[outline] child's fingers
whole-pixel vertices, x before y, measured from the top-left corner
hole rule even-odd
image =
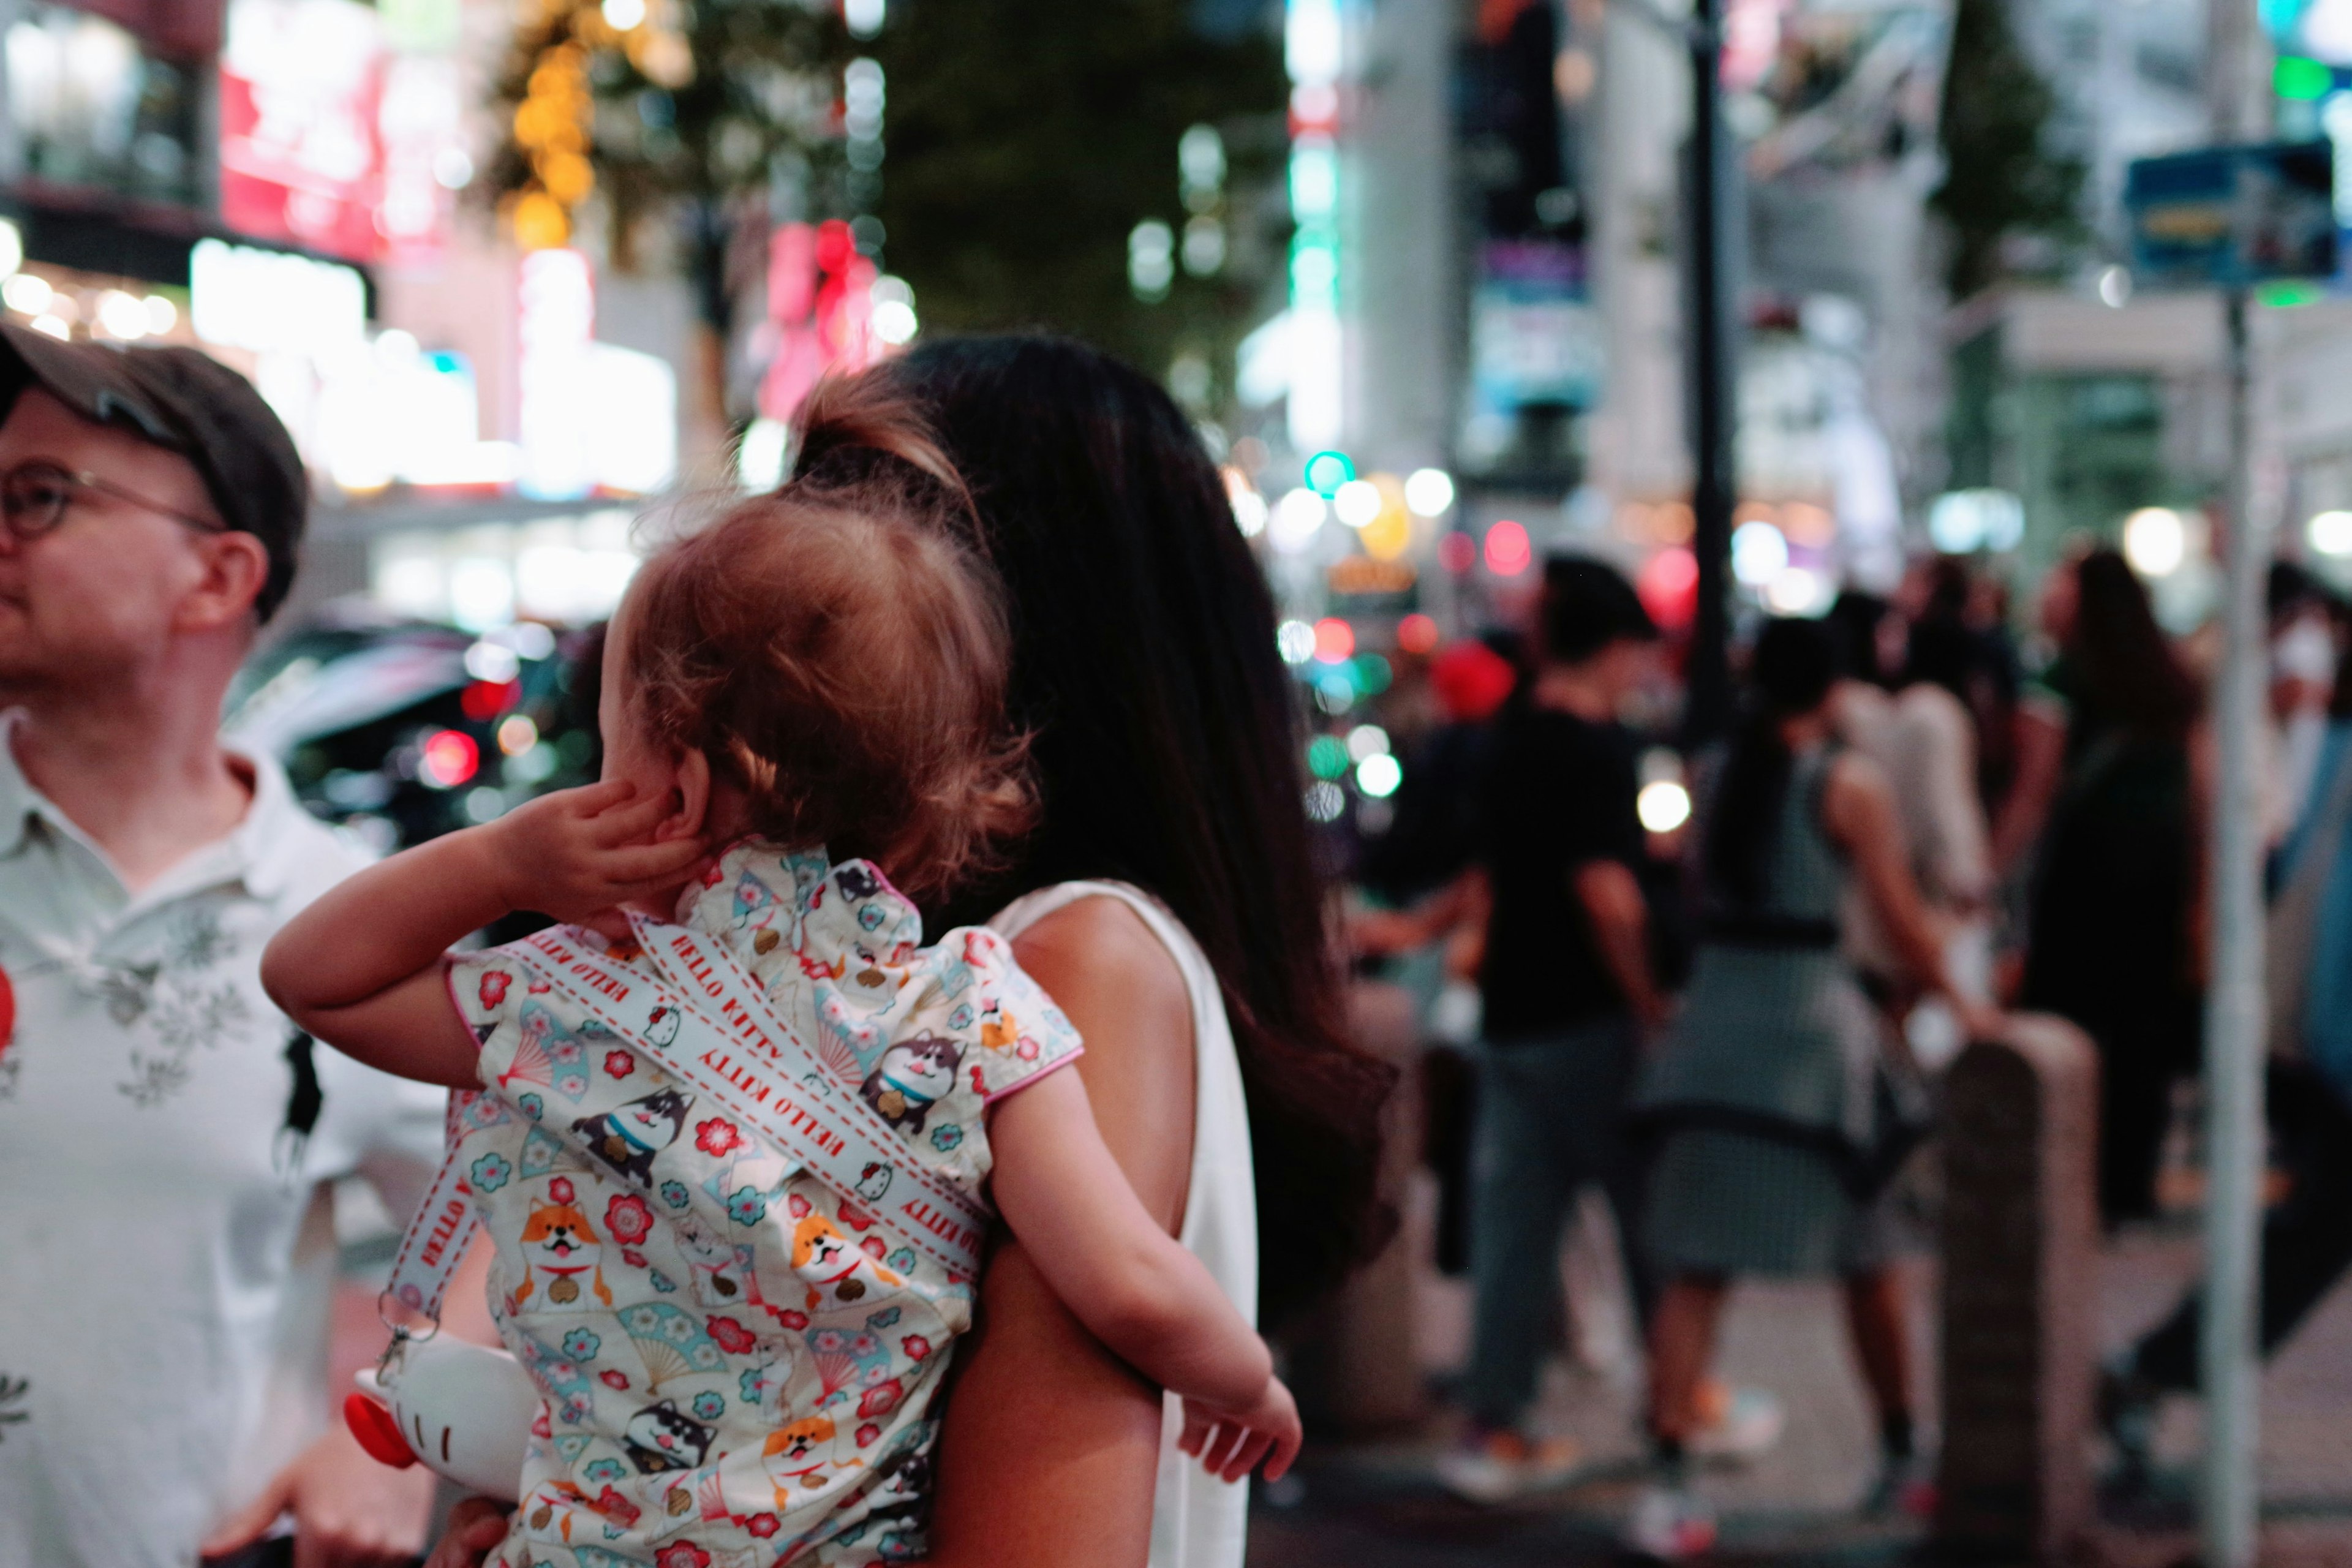
[[[1285,1430],[1275,1442],[1273,1453],[1266,1462],[1263,1474],[1264,1479],[1269,1482],[1279,1480],[1290,1468],[1302,1447],[1303,1434],[1297,1426],[1292,1426]]]
[[[1250,1473],[1273,1445],[1272,1437],[1252,1431],[1231,1456],[1220,1473],[1223,1480],[1229,1483],[1239,1481]]]
[[[1209,1442],[1205,1445],[1201,1459],[1204,1468],[1213,1476],[1221,1474],[1248,1434],[1246,1429],[1229,1420],[1221,1420]]]
[[[579,786],[557,793],[564,805],[583,816],[594,816],[625,802],[636,793],[635,784],[625,779],[611,779]]]
[[[635,799],[625,798],[595,813],[589,824],[591,841],[601,847],[609,847],[646,838],[667,813],[672,805],[668,796],[656,794]]]

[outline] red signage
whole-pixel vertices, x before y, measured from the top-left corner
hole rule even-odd
[[[220,72],[220,160],[223,219],[236,233],[359,260],[376,258],[384,244],[379,223],[384,163],[377,117],[386,59],[377,13],[351,0],[234,0]]]

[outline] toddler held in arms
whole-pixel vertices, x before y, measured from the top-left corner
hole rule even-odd
[[[341,884],[280,933],[263,961],[268,989],[299,1025],[367,1064],[453,1089],[453,1163],[496,1247],[490,1303],[503,1339],[541,1394],[508,1538],[490,1561],[508,1568],[763,1568],[781,1563],[862,1564],[919,1558],[943,1374],[971,1317],[981,1240],[992,1213],[1018,1236],[1064,1303],[1108,1347],[1186,1402],[1186,1447],[1227,1479],[1286,1468],[1300,1441],[1297,1414],[1263,1345],[1199,1262],[1151,1220],[1099,1138],[1073,1062],[1081,1042],[992,931],[965,928],[925,947],[912,902],[952,885],[1026,816],[1017,747],[1003,726],[1009,637],[984,571],[953,539],[940,511],[961,487],[913,418],[875,392],[849,383],[819,389],[803,440],[857,454],[864,478],[796,480],[649,557],[608,629],[600,696],[604,778],[404,852]],[[568,923],[494,951],[450,952],[466,935],[519,909]]]

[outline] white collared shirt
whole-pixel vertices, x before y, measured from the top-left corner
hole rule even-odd
[[[375,1072],[320,1045],[311,1053],[324,1103],[308,1143],[286,1131],[296,1077],[287,1054],[294,1031],[261,990],[257,963],[268,938],[304,905],[367,858],[302,810],[276,763],[254,758],[255,795],[241,825],[133,896],[89,838],[26,780],[7,744],[12,720],[0,720],[0,964],[15,994],[15,1027],[0,1049],[0,1568],[185,1568],[206,1532],[318,1436],[331,1410],[325,1362],[334,1253],[326,1182],[364,1172],[396,1215],[409,1212],[440,1154],[443,1094]]]

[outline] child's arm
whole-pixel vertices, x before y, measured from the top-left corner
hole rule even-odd
[[[1066,1069],[1047,1074],[999,1102],[989,1113],[989,1140],[995,1157],[991,1189],[997,1209],[1062,1301],[1106,1345],[1153,1381],[1187,1400],[1186,1450],[1199,1455],[1212,1431],[1223,1428],[1205,1459],[1230,1481],[1245,1474],[1271,1449],[1268,1479],[1286,1471],[1300,1443],[1299,1424],[1289,1393],[1273,1374],[1271,1355],[1200,1261],[1152,1220],[1100,1138],[1079,1076]]]
[[[316,900],[277,934],[263,955],[262,980],[272,999],[296,1024],[359,1060],[400,1076],[457,1087],[474,1087],[478,1046],[446,997],[444,977],[446,951],[470,932],[520,908],[579,923],[630,900],[677,886],[704,853],[698,839],[645,842],[669,807],[660,796],[631,801],[632,785],[608,783],[544,795],[483,826],[449,834],[360,871]]]

